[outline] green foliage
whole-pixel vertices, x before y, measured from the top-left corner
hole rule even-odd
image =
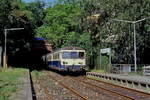
[[[34,70],[34,72],[33,70],[31,74],[35,77],[43,77],[44,73],[36,70]]]
[[[25,9],[28,11],[32,12],[33,21],[34,25],[39,27],[39,26],[43,25],[43,20],[45,16],[46,11],[45,10],[45,5],[44,1],[37,0],[37,1],[26,4]]]
[[[114,52],[113,53],[113,57],[112,61],[116,63],[133,63],[133,37],[133,25],[132,25],[128,23],[112,21],[112,19],[121,19],[134,21],[147,17],[149,17],[150,13],[149,8],[150,10],[150,1],[146,0],[145,1],[139,0],[85,0],[81,0],[80,2],[86,13],[86,15],[91,15],[99,13],[102,15],[106,15],[108,16],[99,17],[100,21],[99,23],[95,23],[94,21],[90,20],[90,24],[86,25],[88,26],[90,31],[91,31],[92,42],[94,45],[93,44],[93,49],[98,47],[103,48],[111,47]],[[145,51],[149,50],[150,44],[148,43],[149,39],[147,38],[150,38],[148,34],[150,32],[148,27],[150,23],[149,24],[149,19],[148,19],[144,21],[136,24],[137,45],[137,52],[138,62],[141,63],[148,63],[145,58],[144,60],[140,59],[146,57],[144,56],[146,52]],[[116,36],[117,37],[111,40],[110,37],[112,36]]]
[[[24,29],[25,30],[11,31],[7,31],[7,53],[9,54],[16,55],[17,53],[21,53],[28,52],[29,48],[30,48],[29,44],[31,41],[34,34],[33,35],[33,30],[35,26],[33,24],[33,16],[32,12],[26,9],[26,4],[22,2],[19,0],[0,0],[0,41],[2,41],[2,45],[4,46],[4,29],[23,27]]]
[[[45,17],[44,22],[45,22],[43,26],[42,26],[37,29],[36,30],[37,36],[41,36],[47,39],[56,47],[60,47],[64,45],[76,45],[77,38],[79,34],[78,31],[78,27],[79,23],[78,21],[80,16],[81,16],[82,11],[78,6],[71,4],[58,4],[51,8],[49,8],[47,9],[47,13]]]
[[[36,33],[38,37],[43,37],[47,39],[48,39],[48,41],[54,45],[54,48],[58,48],[68,46],[76,46],[81,47],[87,50],[89,56],[90,51],[92,50],[91,45],[92,45],[90,37],[90,33],[85,31],[83,28],[84,28],[83,18],[84,17],[83,13],[84,13],[83,9],[81,9],[79,5],[75,5],[75,3],[67,3],[65,4],[58,4],[53,7],[47,9],[47,13],[44,19],[44,25],[35,30]]]
[[[28,44],[30,43],[35,32],[36,36],[45,38],[55,47],[53,48],[58,48],[66,46],[78,46],[84,48],[87,52],[88,57],[93,57],[99,61],[99,55],[98,51],[102,48],[108,48],[108,47],[112,48],[113,53],[112,54],[112,61],[115,63],[133,63],[133,24],[121,22],[112,21],[112,19],[121,19],[135,21],[150,16],[150,0],[56,0],[56,2],[50,6],[46,6],[43,1],[37,0],[36,2],[28,3],[21,2],[17,0],[0,0],[0,40],[4,41],[3,28],[20,27],[24,27],[25,29],[23,32],[23,38],[17,35],[17,37],[13,37],[13,40],[8,41],[8,44],[11,44],[7,51],[13,52],[17,52],[17,50],[22,50],[27,51],[26,47],[30,47]],[[137,48],[137,61],[141,63],[150,63],[145,57],[150,57],[149,49],[150,51],[150,34],[149,36],[150,30],[150,19],[145,20],[136,24]],[[99,16],[95,17],[92,16],[99,13]],[[96,63],[92,66],[98,66],[100,65],[95,65]],[[114,38],[111,37],[114,36]]]
[[[107,73],[109,66],[109,57],[105,55],[106,56],[101,56],[102,60],[101,58],[101,66],[100,66],[102,70],[106,71]]]
[[[94,69],[94,70],[89,71],[91,72],[95,72],[103,73],[107,72],[103,70],[99,70]]]
[[[3,69],[1,73],[0,71],[0,78],[1,76],[0,81],[0,100],[8,100],[11,95],[13,94],[18,90],[17,85],[18,85],[22,82],[19,81],[19,78],[23,77],[24,75],[27,71],[24,69]]]
[[[116,63],[133,63],[133,25],[131,24],[121,22],[117,22],[110,20],[113,19],[121,19],[135,21],[149,16],[149,10],[150,6],[148,0],[143,1],[141,0],[85,0],[58,0],[58,4],[55,5],[47,9],[47,13],[45,18],[44,21],[44,25],[36,30],[37,36],[41,36],[46,38],[57,48],[64,46],[71,46],[69,45],[77,46],[81,47],[87,50],[88,54],[88,56],[92,56],[93,54],[96,58],[94,59],[99,59],[97,51],[101,48],[104,48],[111,47],[113,52],[112,55],[112,61]],[[144,53],[146,49],[148,50],[150,46],[149,45],[149,37],[148,32],[149,34],[149,21],[147,20],[137,24],[136,30],[137,36],[137,41],[138,61],[143,62],[140,58],[142,53]],[[91,16],[95,14],[99,14],[99,17],[94,19],[87,19]],[[113,40],[110,36],[114,36]],[[100,65],[95,65],[98,66]]]

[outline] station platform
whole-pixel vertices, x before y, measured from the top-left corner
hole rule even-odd
[[[115,77],[113,78],[118,78],[119,79],[120,78],[121,79],[133,81],[137,82],[141,82],[150,84],[150,76],[145,76],[135,75],[121,74],[114,74],[100,73],[94,72],[90,72],[90,73],[103,75],[104,76],[113,77],[111,78]]]
[[[147,90],[145,91],[150,91],[150,76],[145,76],[135,75],[121,74],[112,74],[106,73],[92,72],[87,72],[86,75],[89,76],[98,78],[106,80],[114,81],[114,82],[122,84],[128,86],[126,87],[130,86],[130,87],[139,89],[139,90],[143,89],[144,91]]]
[[[24,73],[24,77],[22,77],[19,79],[21,82],[21,83],[17,85],[18,90],[16,90],[18,91],[14,93],[10,98],[10,100],[33,100],[32,95],[31,85],[30,78],[29,70],[28,69],[26,73]]]

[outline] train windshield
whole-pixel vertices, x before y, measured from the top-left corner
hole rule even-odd
[[[71,57],[70,52],[63,52],[62,54],[62,58],[67,59],[71,59]]]
[[[63,52],[62,57],[65,59],[83,59],[84,57],[84,52]]]
[[[78,59],[79,57],[78,52],[71,52],[71,58],[74,59]]]

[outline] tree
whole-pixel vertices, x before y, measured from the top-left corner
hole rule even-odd
[[[43,23],[46,12],[45,7],[46,5],[44,1],[41,1],[40,0],[26,4],[26,8],[25,9],[32,12],[32,18],[33,16],[34,25],[37,27],[41,27],[39,26],[43,25],[44,21]]]
[[[79,2],[81,2],[81,7],[83,7],[88,16],[89,15],[93,15],[97,10],[107,12],[108,16],[108,17],[106,20],[104,19],[99,22],[101,23],[100,25],[96,24],[97,28],[90,27],[90,31],[91,29],[93,33],[94,29],[96,32],[95,34],[91,34],[93,38],[94,37],[97,39],[91,39],[95,41],[94,45],[95,44],[97,43],[102,45],[101,46],[101,48],[111,47],[115,52],[113,59],[116,63],[133,63],[133,29],[132,25],[125,23],[118,23],[111,20],[111,19],[115,18],[116,19],[122,19],[129,20],[133,21],[141,19],[149,16],[150,12],[149,13],[150,4],[149,6],[150,2],[147,0],[144,1],[140,0],[127,0],[129,1],[123,0],[85,0],[87,1],[83,0]],[[149,22],[148,20],[142,22],[137,25],[138,26],[136,30],[137,32],[137,49],[138,55],[137,53],[138,58],[138,62],[143,63],[144,63],[141,58],[140,56],[144,54],[142,57],[143,58],[145,57],[145,51],[149,50],[150,45],[149,45],[148,41],[149,35],[148,36],[149,30],[148,26]],[[109,40],[111,36],[116,36],[118,40],[114,40],[107,42],[103,40]],[[96,49],[98,45],[96,45],[95,47]],[[112,42],[115,41],[115,44]],[[147,44],[146,42],[147,40]]]
[[[26,4],[17,0],[1,0],[0,3],[0,26],[1,30],[0,31],[1,41],[3,42],[4,40],[4,35],[3,33],[4,29],[14,28],[18,27],[22,27],[25,29],[21,31],[9,31],[7,34],[7,53],[12,54],[20,53],[21,52],[25,52],[29,49],[29,45],[28,45],[31,41],[34,35],[33,32],[34,25],[33,24],[32,12],[29,11],[23,8],[25,5]],[[1,43],[3,44],[5,43]]]
[[[68,35],[69,37],[73,35],[75,34],[73,33],[78,33],[79,35],[78,30],[78,21],[80,18],[82,11],[79,7],[78,5],[70,4],[58,4],[53,7],[47,9],[47,13],[44,19],[44,25],[40,27],[36,30],[37,35],[40,36],[47,38],[54,46],[58,48],[59,47],[63,46],[63,44],[69,43],[68,40],[69,42]]]

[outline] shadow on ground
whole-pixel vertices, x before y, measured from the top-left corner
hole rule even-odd
[[[49,68],[46,68],[47,71],[51,71],[64,76],[76,76],[74,77],[82,76],[86,75],[86,71],[80,71],[76,72],[68,71],[60,71]]]

